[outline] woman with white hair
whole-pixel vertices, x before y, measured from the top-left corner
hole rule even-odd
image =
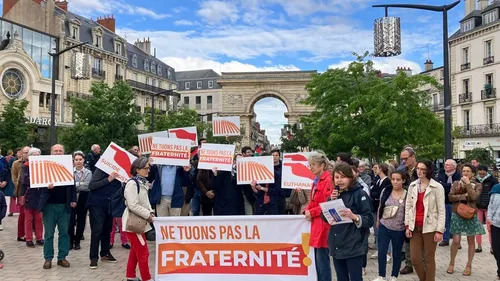
[[[33,241],[33,225],[35,229],[36,244],[41,246],[44,245],[43,236],[43,231],[42,214],[37,211],[39,202],[43,189],[41,188],[30,188],[30,174],[29,163],[31,156],[37,156],[41,155],[40,149],[33,147],[28,151],[28,161],[23,164],[21,171],[20,181],[21,191],[24,196],[24,200],[21,201],[24,206],[25,220],[24,224],[26,236],[26,243],[27,247],[34,248],[35,244]]]

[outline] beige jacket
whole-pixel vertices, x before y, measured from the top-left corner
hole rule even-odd
[[[444,233],[445,231],[445,204],[444,189],[442,185],[433,179],[431,179],[429,185],[426,189],[424,197],[424,218],[423,233],[439,232]],[[406,200],[405,215],[405,224],[409,230],[413,231],[415,229],[416,209],[416,204],[418,196],[418,180],[411,183],[408,188],[408,192]]]
[[[14,195],[17,197],[21,196],[17,193],[19,193],[20,177],[22,165],[22,159],[17,159],[19,160],[14,161],[12,165],[11,172],[11,178],[14,185]]]
[[[122,216],[122,231],[126,231],[127,222],[130,212],[132,212],[137,215],[145,219],[148,219],[151,213],[154,213],[149,201],[148,192],[148,185],[141,182],[140,185],[140,191],[141,192],[137,193],[137,186],[135,180],[129,180],[126,185],[124,191],[125,202],[127,207],[124,212]],[[146,227],[145,233],[152,229],[149,223]]]

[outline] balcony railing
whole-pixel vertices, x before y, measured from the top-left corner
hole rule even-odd
[[[165,89],[155,86],[139,82],[133,80],[127,79],[127,83],[133,88],[151,93],[162,93],[166,95],[174,96],[180,98],[180,94],[177,93],[172,90],[169,90]]]
[[[481,99],[483,100],[496,98],[496,88],[490,88],[488,89],[483,89],[481,92]]]
[[[115,74],[115,80],[121,80],[119,81],[123,80],[123,76],[121,75]]]
[[[472,102],[472,93],[470,92],[466,93],[464,93],[459,95],[459,103],[463,103]]]
[[[461,65],[461,71],[467,70],[470,69],[470,62],[466,63],[465,63]]]
[[[490,56],[483,59],[483,65],[485,65],[489,64],[494,63],[494,56]]]
[[[441,103],[433,104],[429,105],[430,110],[434,111],[432,112],[442,111],[444,108],[444,103],[440,102]]]
[[[105,78],[105,71],[101,69],[96,68],[92,68],[92,76],[98,78]]]
[[[500,123],[492,123],[492,124],[470,125],[471,126],[461,128],[460,132],[458,133],[462,136],[475,136],[479,137],[484,136],[484,137],[491,136],[500,136]]]

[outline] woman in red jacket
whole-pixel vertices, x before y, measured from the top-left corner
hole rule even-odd
[[[315,254],[315,261],[318,281],[332,281],[332,276],[329,253],[327,240],[330,227],[330,225],[321,219],[321,208],[319,204],[327,201],[331,194],[334,188],[331,174],[328,172],[329,162],[326,156],[318,153],[309,158],[310,169],[316,177],[314,180],[311,192],[311,199],[304,212],[306,219],[311,221],[311,233],[309,245],[314,248]]]

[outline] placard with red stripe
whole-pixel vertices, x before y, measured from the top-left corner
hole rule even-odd
[[[282,184],[281,188],[290,189],[294,189],[298,188],[305,189],[311,189],[315,176],[310,169],[308,160],[310,156],[314,154],[313,152],[303,152],[301,153],[285,153],[283,157],[282,166]]]
[[[153,137],[153,141],[151,147],[151,153],[150,157],[153,159],[153,163],[159,165],[189,166],[190,162],[190,158],[191,142],[187,140],[178,139],[174,138],[169,138]]]
[[[214,144],[204,143],[200,149],[199,154],[198,169],[203,169],[210,170],[217,167],[217,170],[226,171],[232,171],[234,153],[235,151],[235,145]]]
[[[56,186],[73,185],[74,183],[72,155],[45,155],[43,156],[29,156],[30,182],[30,187],[35,188],[46,187],[50,184]]]
[[[168,130],[169,136],[167,137],[175,139],[189,140],[191,146],[198,146],[197,128],[194,125],[193,127],[177,128]]]
[[[274,183],[274,165],[272,156],[262,156],[258,157],[239,157],[237,160],[237,184],[250,184],[254,179],[258,183]]]
[[[117,173],[116,179],[122,182],[126,182],[132,177],[131,172],[131,166],[136,157],[115,143],[111,142],[102,155],[97,163],[95,167],[99,169],[108,174],[115,172]]]
[[[140,150],[142,154],[148,154],[151,152],[151,148],[152,140],[154,136],[168,138],[168,131],[162,131],[158,132],[143,134],[138,135],[139,150]]]
[[[240,134],[240,117],[238,116],[226,116],[222,117],[214,117],[212,123],[213,136],[239,136]]]

